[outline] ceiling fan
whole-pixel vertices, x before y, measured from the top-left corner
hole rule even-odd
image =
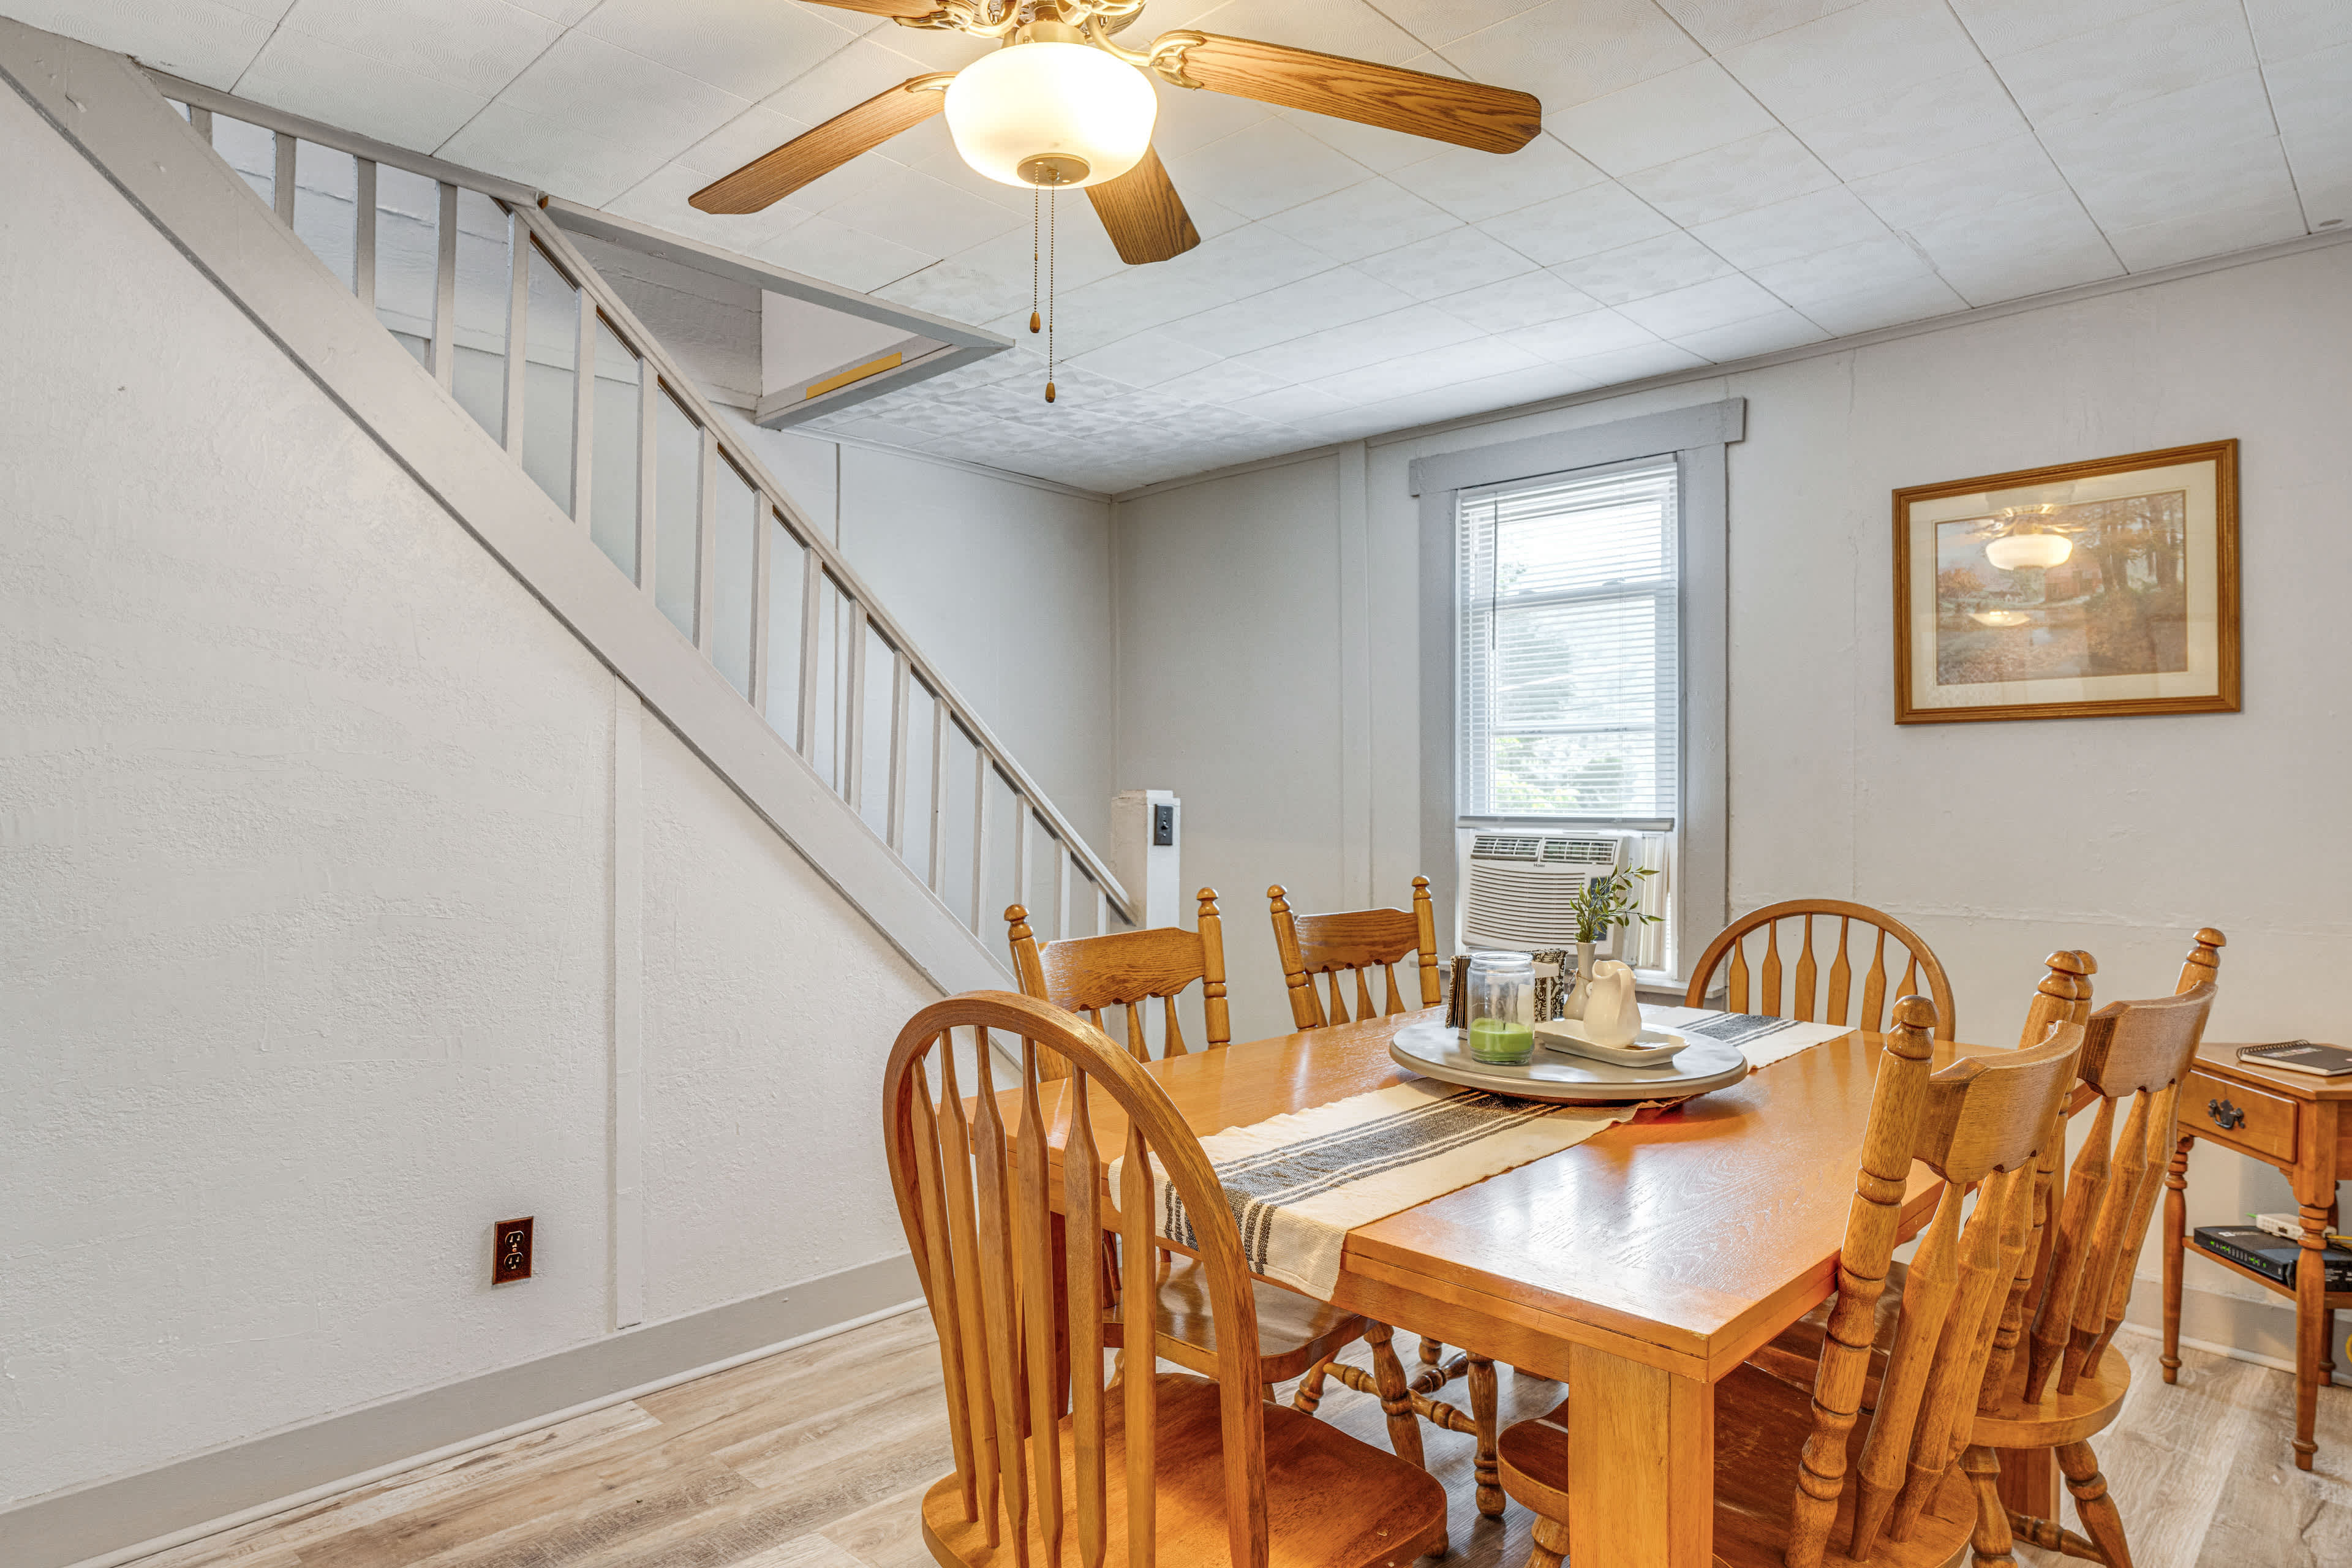
[[[1170,259],[1199,244],[1201,238],[1150,142],[1158,99],[1145,70],[1180,88],[1204,89],[1336,117],[1494,153],[1515,153],[1540,129],[1541,104],[1524,92],[1267,43],[1190,30],[1171,31],[1138,51],[1113,41],[1141,12],[1145,0],[816,0],[837,8],[891,17],[901,25],[1002,39],[1004,47],[957,72],[920,75],[875,96],[692,195],[692,206],[713,215],[754,213],[942,110],[959,152],[976,171],[1001,183],[1037,189],[1084,188],[1124,262],[1140,264]]]

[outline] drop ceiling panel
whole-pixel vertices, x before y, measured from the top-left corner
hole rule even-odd
[[[686,204],[709,181],[904,79],[977,58],[984,42],[793,0],[0,0],[7,13],[270,103],[1017,339],[1013,350],[819,422],[817,428],[1116,489],[1307,445],[1795,346],[2352,224],[2352,4],[2345,0],[1154,0],[1124,43],[1190,26],[1528,89],[1544,100],[1545,133],[1503,158],[1237,98],[1161,86],[1156,142],[1204,242],[1170,263],[1122,265],[1083,197],[1065,197],[1055,224],[1057,405],[1042,408],[1046,343],[1027,334],[1034,252],[1027,193],[990,183],[964,164],[934,119],[755,216],[712,218]]]

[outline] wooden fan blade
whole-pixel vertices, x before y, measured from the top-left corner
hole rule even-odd
[[[756,212],[940,111],[951,73],[935,73],[911,79],[857,105],[691,195],[690,205],[711,214],[740,215]]]
[[[1206,89],[1364,123],[1483,151],[1507,154],[1522,147],[1540,130],[1541,104],[1528,93],[1239,37],[1202,34],[1181,53],[1181,74]]]
[[[1199,245],[1201,237],[1155,151],[1148,147],[1142,158],[1127,174],[1087,188],[1087,194],[1124,262],[1133,266],[1169,259]]]
[[[931,0],[814,0],[816,4],[873,16],[917,18],[929,16],[940,8]]]

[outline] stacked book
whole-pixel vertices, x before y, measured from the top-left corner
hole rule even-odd
[[[2193,1231],[2193,1240],[2198,1247],[2289,1289],[2294,1287],[2302,1249],[2298,1244],[2253,1226],[2200,1226]],[[2352,1290],[2352,1250],[2331,1243],[2321,1253],[2326,1274],[2326,1289],[2331,1291]]]

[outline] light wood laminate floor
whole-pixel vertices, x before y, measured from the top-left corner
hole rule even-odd
[[[951,1467],[929,1318],[919,1310],[524,1436],[142,1560],[135,1568],[929,1568],[916,1521],[921,1490]],[[2134,1364],[2134,1387],[2118,1426],[2095,1444],[2129,1528],[2138,1568],[2341,1568],[2352,1555],[2352,1389],[2322,1391],[2319,1472],[2296,1472],[2289,1460],[2294,1388],[2284,1373],[2190,1351],[2179,1386],[2160,1383],[2154,1340],[2128,1332],[2116,1342]],[[1424,1427],[1427,1453],[1453,1498],[1451,1568],[1520,1568],[1528,1549],[1529,1515],[1514,1503],[1502,1522],[1479,1520],[1472,1502],[1471,1439]],[[1321,1414],[1369,1441],[1385,1446],[1378,1402],[1332,1384]],[[1559,1398],[1559,1384],[1502,1373],[1505,1421],[1543,1413]],[[2067,1559],[2021,1549],[2021,1561],[2053,1565]]]

